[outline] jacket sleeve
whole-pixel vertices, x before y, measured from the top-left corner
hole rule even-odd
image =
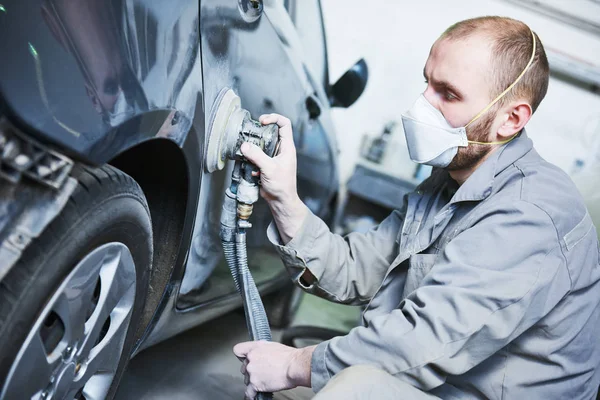
[[[570,278],[554,225],[548,215],[534,205],[523,202],[483,213],[471,227],[458,234],[439,254],[431,269],[419,286],[403,300],[395,310],[388,314],[375,317],[369,321],[367,327],[357,327],[347,335],[321,343],[312,355],[312,390],[319,391],[334,374],[351,365],[368,364],[376,366],[423,390],[430,390],[444,383],[447,375],[459,375],[466,372],[502,348],[545,316],[570,290]]]
[[[344,237],[332,233],[324,222],[313,214],[309,212],[300,230],[290,242],[284,246],[273,223],[269,226],[267,235],[276,248],[293,280],[308,292],[335,302],[356,305],[368,302],[381,283],[388,268],[398,253],[397,237],[402,225],[404,215],[402,211],[394,211],[378,226],[365,234],[352,233]],[[317,280],[307,287],[300,278],[307,268]]]

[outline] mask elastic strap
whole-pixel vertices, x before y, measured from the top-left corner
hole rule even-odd
[[[531,29],[531,31],[533,38],[533,51],[530,59],[526,67],[512,84],[498,96],[486,107],[469,122],[465,127],[466,128],[478,119],[499,101],[519,82],[528,70],[532,64],[534,60],[536,52],[536,38],[534,33]],[[512,138],[506,141],[485,143],[481,142],[473,142],[469,141],[469,143],[480,144],[501,144],[506,143],[512,139]]]
[[[505,144],[511,141],[517,137],[518,135],[518,133],[506,140],[502,141],[490,142],[484,142],[472,141],[468,141],[469,144],[488,145],[500,145]]]

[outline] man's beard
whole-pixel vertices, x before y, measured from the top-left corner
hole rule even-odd
[[[459,147],[456,155],[446,169],[452,171],[467,169],[477,165],[494,147],[490,145],[481,145],[469,143],[468,147]],[[467,136],[470,141],[485,142],[489,142],[489,135],[495,116],[493,113],[489,113],[471,128],[467,132]]]

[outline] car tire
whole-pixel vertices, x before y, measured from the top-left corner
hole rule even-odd
[[[108,388],[106,398],[111,399],[114,395],[136,340],[136,327],[140,320],[147,293],[153,253],[152,225],[148,206],[142,190],[132,177],[111,166],[104,166],[100,168],[75,167],[72,176],[78,180],[78,184],[61,213],[49,225],[40,236],[31,243],[17,263],[0,283],[0,381],[6,384],[5,390],[10,384],[7,380],[12,367],[26,341],[29,334],[40,321],[42,311],[66,281],[75,267],[85,261],[85,257],[96,249],[116,244],[120,245],[128,255],[131,283],[128,287],[128,299],[130,306],[127,316],[128,326],[123,323],[118,329],[124,340],[120,339],[117,349],[122,348],[112,380],[107,382],[104,389]],[[106,319],[110,325],[113,314]],[[95,295],[100,283],[96,283]]]

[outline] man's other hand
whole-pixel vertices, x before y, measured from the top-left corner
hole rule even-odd
[[[310,387],[311,365],[312,354],[316,346],[299,349],[286,346],[275,342],[253,341],[236,344],[233,349],[234,354],[242,361],[241,371],[245,378],[246,387],[245,398],[253,400],[258,392],[275,392],[301,386]]]

